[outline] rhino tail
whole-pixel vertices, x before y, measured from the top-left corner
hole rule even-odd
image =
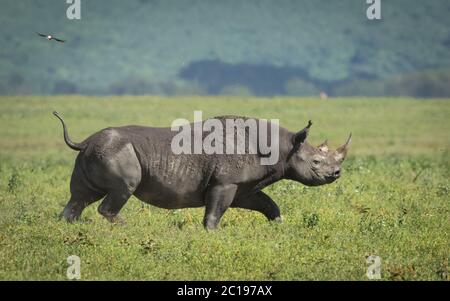
[[[72,149],[78,151],[80,151],[84,149],[84,145],[80,143],[78,143],[72,142],[70,138],[69,137],[65,123],[63,120],[55,110],[53,113],[61,122],[63,127],[64,140],[67,145]]]

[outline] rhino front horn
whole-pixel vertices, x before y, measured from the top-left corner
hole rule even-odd
[[[350,143],[351,143],[352,133],[350,133],[348,138],[345,144],[340,147],[337,149],[338,157],[337,159],[340,160],[344,160],[346,156]]]

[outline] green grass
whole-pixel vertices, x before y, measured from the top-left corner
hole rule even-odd
[[[286,98],[263,99],[214,97],[176,98],[144,97],[93,97],[62,96],[58,97],[0,97],[0,279],[66,279],[67,257],[74,254],[80,256],[82,279],[137,279],[248,280],[350,279],[365,280],[367,267],[365,257],[372,254],[380,256],[382,279],[417,280],[449,280],[450,186],[450,104],[449,100],[377,99],[335,99],[329,100]],[[333,147],[343,144],[349,131],[353,131],[353,144],[348,158],[343,166],[344,176],[333,184],[320,187],[307,187],[295,182],[283,181],[264,189],[280,206],[284,220],[283,224],[269,223],[258,213],[236,209],[228,209],[217,232],[205,232],[201,225],[203,209],[166,210],[146,205],[132,197],[120,214],[128,221],[126,225],[111,225],[96,212],[96,203],[86,209],[80,222],[69,224],[56,219],[69,197],[69,179],[77,153],[64,146],[61,126],[51,112],[56,109],[66,120],[73,140],[79,141],[95,131],[110,126],[129,124],[168,126],[176,118],[193,119],[193,111],[202,109],[205,117],[227,114],[235,114],[266,118],[279,118],[281,124],[293,130],[303,128],[309,118],[314,121],[309,140],[317,144],[327,137]]]

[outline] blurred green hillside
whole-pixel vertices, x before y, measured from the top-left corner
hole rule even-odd
[[[81,0],[81,20],[67,20],[66,15],[67,3],[63,0],[2,0],[0,11],[0,94],[52,94],[56,93],[109,94],[204,94],[311,95],[323,90],[332,95],[407,95],[425,97],[450,96],[450,2],[446,0],[415,1],[411,0],[396,0],[382,1],[382,20],[370,21],[366,18],[366,0],[279,0],[211,1],[199,0],[99,0],[93,1]],[[36,31],[53,34],[68,41],[64,44],[50,42],[36,35]]]

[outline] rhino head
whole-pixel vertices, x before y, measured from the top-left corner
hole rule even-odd
[[[327,140],[316,147],[311,145],[307,141],[307,137],[312,124],[310,120],[308,124],[304,129],[292,135],[292,148],[288,156],[287,176],[289,179],[297,181],[309,186],[317,186],[332,183],[341,176],[341,165],[345,158],[351,141],[351,133],[345,144],[335,150],[329,149]]]

